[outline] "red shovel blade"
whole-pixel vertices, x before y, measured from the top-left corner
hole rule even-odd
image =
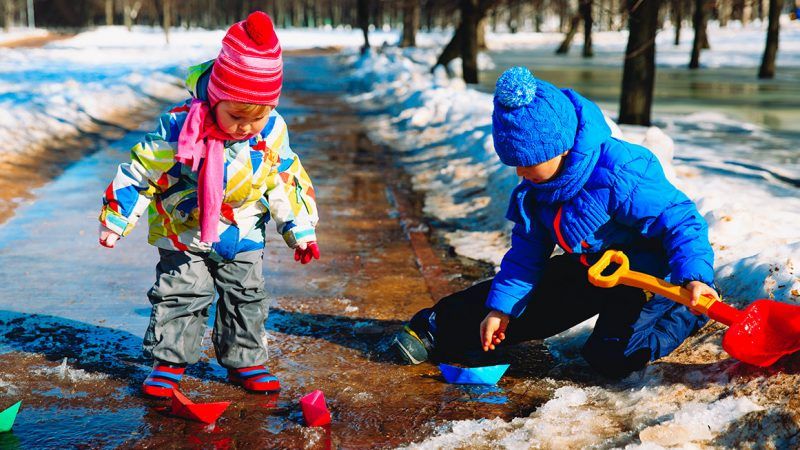
[[[301,398],[300,403],[302,411],[306,424],[312,427],[328,425],[331,421],[331,416],[326,404],[324,395],[321,390],[316,390],[311,393]]]
[[[800,350],[800,306],[763,299],[755,301],[742,312],[740,320],[731,324],[729,329],[724,336],[722,344],[725,351],[735,358],[743,362],[757,366],[766,367],[776,362],[781,357]]]

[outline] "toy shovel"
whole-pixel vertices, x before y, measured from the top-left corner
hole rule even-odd
[[[194,403],[174,388],[170,411],[171,414],[181,417],[206,423],[212,423],[217,420],[227,407],[229,406],[230,402],[199,403],[199,404]]]
[[[326,404],[323,392],[319,390],[316,390],[304,396],[300,400],[300,404],[305,421],[308,426],[314,427],[328,425],[331,421],[331,416]]]
[[[19,401],[14,404],[1,412],[0,413],[0,432],[7,432],[11,430],[14,424],[19,409],[21,405],[21,401]]]
[[[755,300],[742,311],[709,296],[702,296],[695,306],[691,306],[691,293],[686,289],[650,275],[630,270],[628,257],[621,251],[608,250],[588,271],[589,281],[596,286],[609,288],[620,284],[644,289],[684,305],[716,321],[729,326],[723,338],[722,344],[725,351],[735,358],[746,363],[763,367],[769,366],[782,357],[800,350],[800,306],[764,299]],[[606,275],[601,274],[612,262],[620,265],[613,273]]]

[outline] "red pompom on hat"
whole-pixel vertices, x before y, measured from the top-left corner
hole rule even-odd
[[[265,12],[257,11],[250,14],[245,21],[238,22],[231,26],[222,42],[222,49],[213,66],[208,88],[209,101],[212,107],[222,100],[276,106],[280,95],[283,71],[281,48],[271,18]]]

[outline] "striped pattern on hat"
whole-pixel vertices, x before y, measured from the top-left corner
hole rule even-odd
[[[213,107],[220,101],[226,100],[246,103],[276,106],[281,92],[283,73],[282,51],[271,18],[265,12],[257,11],[249,15],[247,20],[238,22],[231,26],[222,42],[222,49],[213,67],[208,87],[209,102]]]

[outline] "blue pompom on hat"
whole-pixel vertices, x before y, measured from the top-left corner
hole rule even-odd
[[[497,81],[494,99],[494,109],[492,117],[492,131],[495,150],[503,163],[510,166],[531,166],[545,162],[571,149],[574,143],[577,130],[578,121],[574,106],[570,99],[556,87],[542,80],[537,80],[526,67],[512,67],[504,72]]]

